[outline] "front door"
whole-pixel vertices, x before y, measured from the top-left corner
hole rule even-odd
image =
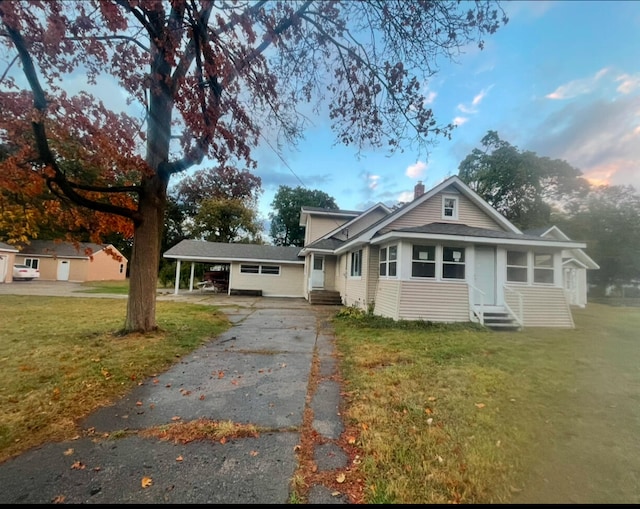
[[[313,259],[311,275],[311,289],[324,289],[324,256],[317,255],[313,254]]]
[[[69,279],[70,265],[69,260],[59,260],[57,267],[57,280],[63,281],[67,281]]]
[[[496,305],[496,263],[495,248],[486,246],[480,246],[475,248],[475,271],[474,286],[484,293],[483,302],[486,305]]]

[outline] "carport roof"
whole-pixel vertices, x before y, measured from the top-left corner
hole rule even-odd
[[[300,248],[295,246],[272,246],[268,245],[221,243],[192,240],[183,240],[162,254],[164,258],[177,259],[188,261],[218,261],[222,262],[241,261],[266,261],[284,263],[304,263],[303,257],[299,256]]]

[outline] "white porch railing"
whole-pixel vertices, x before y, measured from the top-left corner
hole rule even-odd
[[[469,295],[469,309],[470,321],[479,321],[480,325],[484,325],[484,301],[485,293],[481,290],[470,283],[468,283]],[[476,300],[476,294],[478,298]]]
[[[524,327],[523,302],[523,295],[519,292],[505,285],[504,287],[505,295],[505,300],[504,304],[506,309],[509,313],[516,321],[520,327]],[[507,301],[507,293],[509,292],[515,296],[517,300],[518,307],[517,314],[510,306]]]

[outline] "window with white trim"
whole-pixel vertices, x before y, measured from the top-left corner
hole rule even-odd
[[[397,245],[385,247],[380,249],[380,255],[379,272],[380,276],[395,277],[397,276]]]
[[[280,275],[280,265],[270,265],[264,264],[260,265],[244,264],[240,264],[240,272],[246,274],[252,274],[275,275]]]
[[[25,262],[24,263],[25,265],[34,269],[39,269],[39,259],[37,258],[25,258]]]
[[[362,273],[362,249],[351,253],[351,264],[350,273],[351,277],[360,277]]]
[[[553,255],[549,253],[534,252],[534,283],[553,284],[554,278]]]
[[[435,277],[435,267],[436,263],[435,256],[436,250],[435,246],[421,245],[412,245],[412,277],[428,277],[432,278]]]
[[[442,219],[449,219],[458,220],[458,197],[453,196],[443,195],[442,200]]]
[[[443,247],[443,252],[442,275],[443,279],[465,279],[465,249],[458,247],[447,247]]]
[[[278,275],[280,274],[280,266],[276,265],[261,265],[260,272],[261,274]]]
[[[507,282],[521,282],[526,283],[528,279],[527,274],[528,268],[527,251],[507,251]]]

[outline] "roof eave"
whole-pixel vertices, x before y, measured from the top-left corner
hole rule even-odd
[[[477,236],[442,234],[399,232],[389,232],[381,236],[371,240],[371,245],[377,245],[388,242],[392,240],[410,240],[421,239],[451,241],[470,243],[477,244],[516,245],[563,248],[573,249],[586,247],[586,244],[574,242],[559,241],[524,239],[511,239]]]

